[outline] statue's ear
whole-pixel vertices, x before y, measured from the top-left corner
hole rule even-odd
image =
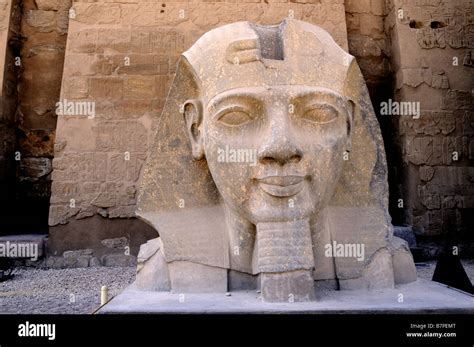
[[[360,126],[361,120],[365,118],[365,113],[370,112],[375,117],[370,101],[367,97],[368,95],[367,88],[361,72],[355,58],[351,57],[349,66],[347,72],[344,89],[344,93],[348,100],[347,125],[347,134],[346,151],[350,152],[353,148],[356,135],[356,126]]]
[[[189,139],[191,143],[193,159],[199,160],[204,158],[204,149],[202,137],[202,121],[203,117],[202,104],[200,100],[196,99],[191,99],[184,102],[183,107],[183,112],[186,125],[186,131]]]

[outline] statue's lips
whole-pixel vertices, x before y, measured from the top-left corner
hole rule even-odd
[[[304,177],[298,176],[271,176],[258,179],[259,187],[265,192],[270,195],[278,197],[287,197],[292,196],[296,194],[302,190],[304,183]]]

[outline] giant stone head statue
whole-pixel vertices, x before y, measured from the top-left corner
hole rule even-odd
[[[261,26],[247,22],[238,22],[215,29],[202,36],[182,57],[162,115],[159,121],[155,145],[151,149],[142,181],[138,214],[158,230],[160,238],[142,249],[139,268],[142,273],[151,273],[136,280],[144,287],[150,287],[150,278],[154,278],[154,289],[181,292],[224,291],[259,285],[266,301],[313,300],[316,286],[324,282],[338,288],[391,287],[400,276],[394,268],[394,262],[413,264],[405,245],[393,239],[387,207],[386,163],[380,132],[360,71],[354,58],[339,47],[327,32],[316,26],[296,20],[286,20],[275,26]],[[162,259],[150,262],[151,257]]]

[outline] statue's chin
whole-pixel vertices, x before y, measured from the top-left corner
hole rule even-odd
[[[307,206],[301,206],[301,204],[298,208],[292,207],[271,207],[267,206],[262,208],[255,208],[250,210],[248,214],[250,221],[255,224],[261,223],[276,222],[282,222],[291,221],[310,218],[314,213],[314,208],[308,204]]]

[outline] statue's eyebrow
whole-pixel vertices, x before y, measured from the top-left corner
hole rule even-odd
[[[260,93],[254,91],[250,92],[246,91],[241,91],[237,92],[233,91],[228,91],[220,94],[216,96],[209,101],[208,106],[209,109],[216,108],[222,103],[231,99],[249,99],[252,101],[257,102],[262,100],[259,96]]]
[[[326,101],[332,101],[335,105],[339,103],[344,104],[347,102],[347,98],[330,89],[317,87],[315,88],[311,88],[294,91],[287,95],[289,103],[296,103],[297,101],[311,98],[318,97]],[[262,87],[261,89],[249,91],[243,90],[238,91],[234,90],[228,90],[212,98],[208,103],[208,110],[217,109],[220,105],[220,104],[226,101],[234,99],[245,99],[257,102],[262,101],[263,95],[266,90],[267,89]]]
[[[339,94],[331,90],[327,89],[315,89],[313,90],[309,90],[299,91],[295,93],[290,95],[290,103],[292,103],[299,99],[305,99],[313,97],[324,97],[325,99],[329,99],[329,101],[334,101],[343,103],[347,102],[346,98]]]

